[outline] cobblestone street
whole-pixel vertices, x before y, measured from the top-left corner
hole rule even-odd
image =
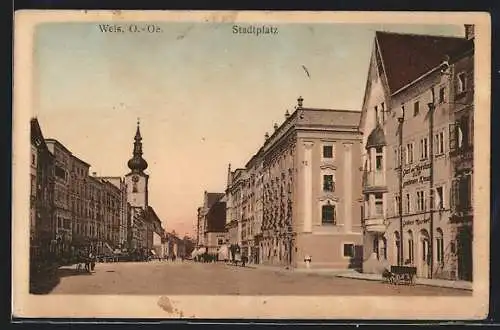
[[[78,273],[74,267],[60,268],[57,273],[60,278],[49,294],[123,294],[156,295],[168,294],[173,295],[400,295],[441,296],[446,295],[463,296],[472,295],[469,291],[425,286],[395,286],[379,282],[342,278],[325,275],[231,266],[223,264],[208,264],[188,262],[155,262],[145,263],[99,263],[92,274]]]

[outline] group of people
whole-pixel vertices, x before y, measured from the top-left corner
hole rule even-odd
[[[84,266],[84,270],[88,272],[93,272],[95,268],[96,262],[96,256],[92,251],[91,249],[85,249],[81,251],[80,250],[78,257],[77,264],[79,265],[83,264]]]

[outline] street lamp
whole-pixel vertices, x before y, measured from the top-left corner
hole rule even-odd
[[[430,222],[430,242],[429,246],[430,272],[430,277],[432,280],[433,274],[433,247],[434,243],[433,238],[434,203],[434,167],[433,169],[434,161],[434,140],[433,142],[434,134],[433,132],[434,128],[434,120],[435,100],[435,96],[434,85],[431,88],[431,102],[428,103],[429,113],[428,111],[429,127],[429,146],[430,168]]]
[[[403,128],[404,124],[405,112],[404,104],[402,104],[400,113],[398,117],[399,127],[399,197],[399,204],[398,206],[399,210],[400,224],[399,247],[398,265],[402,266],[404,257],[403,248],[404,244],[403,243],[403,186]]]

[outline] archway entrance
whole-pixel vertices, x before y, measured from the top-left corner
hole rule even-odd
[[[417,276],[425,278],[430,278],[430,261],[431,263],[430,256],[430,237],[428,231],[424,229],[421,229],[419,237],[419,255],[417,267]]]

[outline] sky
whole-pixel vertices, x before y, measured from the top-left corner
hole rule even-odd
[[[232,23],[156,23],[163,31],[158,33],[102,33],[97,23],[47,23],[38,25],[35,36],[34,59],[34,115],[38,118],[45,137],[58,139],[76,156],[91,164],[91,171],[100,176],[122,176],[129,172],[127,161],[131,158],[137,118],[140,118],[144,157],[150,165],[146,171],[150,176],[149,202],[161,219],[166,229],[181,234],[194,234],[198,206],[202,205],[204,191],[221,192],[225,191],[228,163],[234,168],[243,167],[263,143],[265,132],[272,132],[274,123],[282,124],[286,110],[292,112],[299,96],[304,97],[304,107],[360,110],[362,102],[375,30],[435,35],[464,36],[463,26],[355,24],[277,24],[278,35],[253,35],[233,34]],[[302,66],[307,68],[309,78]]]

